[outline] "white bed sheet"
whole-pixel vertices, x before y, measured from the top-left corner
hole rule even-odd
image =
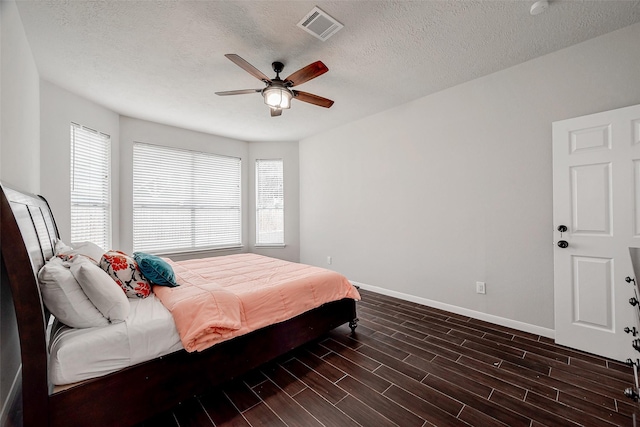
[[[74,329],[56,322],[53,326],[50,342],[49,379],[55,385],[65,385],[105,375],[118,370],[177,351],[183,348],[171,314],[153,294],[146,299],[130,299],[131,307],[130,314],[124,322],[101,327],[82,329]]]

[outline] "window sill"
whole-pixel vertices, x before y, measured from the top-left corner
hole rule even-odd
[[[271,248],[285,248],[286,246],[286,244],[257,244],[253,246],[256,248],[264,249]]]
[[[160,252],[153,252],[153,255],[160,256],[169,257],[173,255],[184,255],[199,254],[205,252],[211,252],[232,251],[241,250],[245,247],[242,245],[237,245],[239,246],[222,247],[206,248],[198,249],[180,250]]]

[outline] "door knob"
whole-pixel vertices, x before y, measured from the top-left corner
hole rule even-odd
[[[558,231],[562,233],[566,232],[567,231],[567,227],[564,225],[559,225],[557,228]]]
[[[557,246],[561,248],[567,248],[569,246],[568,242],[564,240],[560,240],[559,242],[558,240]]]

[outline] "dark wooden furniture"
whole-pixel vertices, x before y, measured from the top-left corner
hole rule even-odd
[[[54,393],[47,375],[48,356],[46,330],[50,316],[42,302],[37,281],[37,272],[53,254],[55,243],[59,236],[51,210],[44,198],[15,190],[1,185],[1,227],[0,252],[2,268],[9,280],[15,307],[22,356],[22,389],[24,426],[124,426],[136,424],[156,414],[167,410],[184,400],[205,391],[323,335],[348,321],[353,331],[357,323],[354,299],[345,299],[329,303],[284,322],[272,325],[222,343],[202,352],[188,353],[183,350],[94,379],[86,381],[68,389]]]

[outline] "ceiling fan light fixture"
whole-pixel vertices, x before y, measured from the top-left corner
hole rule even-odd
[[[272,108],[279,109],[289,109],[291,105],[291,101],[293,94],[287,88],[283,87],[277,87],[271,86],[264,89],[262,94],[263,94],[265,104]]]

